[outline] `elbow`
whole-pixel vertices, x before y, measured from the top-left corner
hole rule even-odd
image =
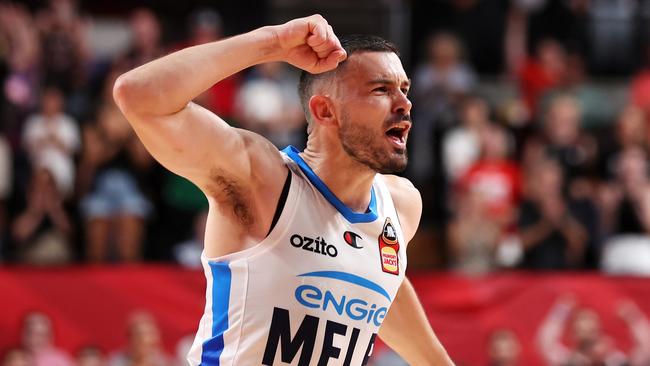
[[[120,75],[116,80],[113,86],[112,95],[116,104],[122,113],[131,124],[135,121],[143,119],[143,116],[147,116],[150,109],[148,101],[150,96],[146,89],[143,88],[143,83],[138,80],[131,72],[127,72],[127,73]]]
[[[142,74],[134,73],[133,70],[119,76],[113,85],[112,94],[114,101],[122,113],[132,125],[141,121],[148,120],[154,116],[169,115],[178,111],[168,107],[169,103],[161,97],[162,95],[156,86],[152,85],[151,81],[141,77]]]
[[[115,102],[120,109],[124,114],[127,114],[127,111],[131,109],[130,101],[134,99],[129,96],[133,94],[133,83],[129,79],[128,74],[121,74],[116,80],[113,87],[113,98]]]

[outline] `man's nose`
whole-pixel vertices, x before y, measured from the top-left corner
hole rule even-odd
[[[412,102],[410,101],[405,93],[400,92],[396,98],[394,102],[393,113],[408,114],[409,114],[412,107]]]

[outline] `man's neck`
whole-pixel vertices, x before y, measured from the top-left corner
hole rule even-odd
[[[376,173],[364,165],[351,158],[346,152],[341,149],[336,150],[332,149],[321,149],[317,150],[312,148],[308,144],[307,148],[299,154],[302,158],[338,199],[354,212],[362,213],[367,211],[371,198],[371,187]]]

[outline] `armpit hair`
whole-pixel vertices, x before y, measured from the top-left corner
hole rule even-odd
[[[227,210],[229,207],[232,211],[232,215],[245,227],[251,227],[254,223],[254,219],[251,211],[252,211],[250,192],[242,187],[236,180],[231,177],[224,171],[220,169],[213,169],[210,173],[210,184],[206,192],[218,201],[221,209]]]

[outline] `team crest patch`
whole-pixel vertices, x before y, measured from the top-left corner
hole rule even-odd
[[[396,275],[399,275],[399,263],[398,254],[400,245],[399,244],[396,230],[391,221],[390,218],[386,218],[383,228],[378,240],[379,244],[380,257],[382,269],[384,272]]]

